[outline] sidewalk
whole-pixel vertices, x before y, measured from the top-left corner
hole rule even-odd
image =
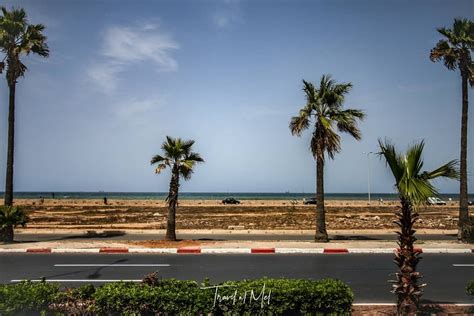
[[[317,243],[310,241],[244,241],[235,240],[211,241],[185,240],[174,242],[159,240],[128,241],[124,240],[103,240],[91,238],[85,241],[63,240],[31,242],[18,242],[10,244],[0,244],[0,253],[22,252],[35,253],[154,253],[239,253],[243,254],[250,253],[339,253],[392,253],[397,247],[396,241],[390,240],[339,240],[326,243]],[[424,253],[473,253],[474,245],[462,243],[452,240],[425,240],[416,242],[417,250]]]

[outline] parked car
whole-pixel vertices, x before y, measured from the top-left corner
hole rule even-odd
[[[427,200],[428,204],[431,205],[446,205],[446,202],[437,197],[429,197]]]
[[[226,199],[222,200],[222,203],[225,204],[240,204],[240,201],[235,199],[236,198],[224,198]]]
[[[315,197],[313,197],[306,199],[305,197],[303,200],[303,204],[306,205],[314,204],[315,206],[317,203],[317,201]]]

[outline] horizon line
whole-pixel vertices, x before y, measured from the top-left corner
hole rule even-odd
[[[278,191],[217,191],[183,191],[179,193],[206,194],[216,193],[223,194],[237,193],[240,194],[304,194],[312,194],[316,191],[300,192],[294,192],[288,191],[286,192]],[[169,193],[166,191],[64,191],[44,190],[39,191],[15,191],[12,193],[78,193],[145,193],[154,194]],[[325,192],[325,194],[363,194],[367,195],[369,192]],[[370,194],[399,194],[396,192],[370,192]],[[451,192],[439,192],[439,194],[448,194],[459,195],[459,193]],[[0,191],[0,195],[5,194],[5,191]],[[468,194],[474,194],[474,192],[468,192]]]

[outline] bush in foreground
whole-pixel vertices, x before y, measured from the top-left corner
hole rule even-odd
[[[471,295],[473,295],[474,297],[474,280],[471,280],[468,284],[466,289],[468,294]]]
[[[287,315],[310,314],[350,314],[353,297],[351,289],[342,281],[330,279],[315,281],[308,280],[272,279],[265,278],[256,280],[229,281],[215,286],[206,281],[202,284],[192,281],[182,281],[171,279],[142,283],[117,282],[105,284],[96,288],[90,285],[75,289],[59,290],[58,286],[46,283],[38,283],[26,282],[14,285],[0,285],[0,315],[17,315],[34,311],[45,314],[85,314],[90,313],[96,315],[177,315],[211,314],[216,315],[238,314],[255,315],[260,314]]]
[[[59,287],[55,284],[41,282],[37,283],[29,282],[21,282],[23,283],[8,285],[0,285],[0,315],[17,315],[21,313],[26,314],[30,312],[37,312],[39,313],[48,310],[48,305],[54,301],[59,292]]]

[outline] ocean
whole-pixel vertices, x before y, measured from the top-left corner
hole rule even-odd
[[[53,197],[57,199],[99,199],[106,197],[110,199],[149,200],[162,200],[166,198],[167,192],[14,192],[15,198],[38,199],[42,197],[46,199]],[[315,193],[254,193],[232,192],[180,192],[179,198],[185,200],[221,200],[227,197],[233,197],[240,200],[301,200],[301,199],[315,196]],[[325,199],[330,200],[368,200],[368,193],[325,193]],[[390,193],[371,193],[371,199],[376,200],[380,199],[387,200],[394,200],[398,198],[396,194]],[[442,194],[439,196],[446,201],[450,198],[458,200],[458,193]],[[469,194],[469,200],[474,200],[474,194]],[[3,193],[1,195],[3,199]]]

